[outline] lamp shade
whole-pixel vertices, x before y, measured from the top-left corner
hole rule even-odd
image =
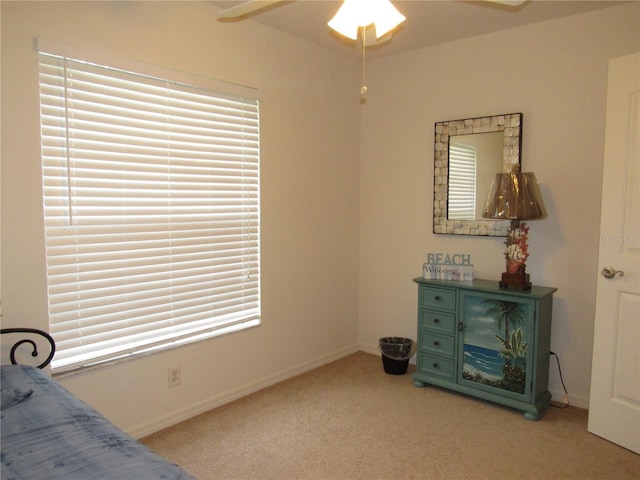
[[[379,38],[394,28],[406,19],[388,0],[345,0],[336,14],[328,23],[330,27],[345,36],[354,40],[357,40],[358,28],[374,24],[376,31],[376,37]]]
[[[535,174],[531,172],[513,172],[511,173],[500,173],[496,175],[491,187],[482,215],[484,218],[528,220],[546,218],[547,214]]]

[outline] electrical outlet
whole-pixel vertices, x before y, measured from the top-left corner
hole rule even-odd
[[[175,366],[177,367],[173,367],[169,368],[168,373],[168,384],[169,388],[178,386],[179,385],[181,380],[180,375],[180,366]]]

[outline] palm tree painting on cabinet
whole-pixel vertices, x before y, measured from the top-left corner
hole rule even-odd
[[[464,331],[462,376],[466,380],[523,395],[526,389],[528,333],[529,304],[494,299],[466,296],[464,303],[464,316],[465,320]]]

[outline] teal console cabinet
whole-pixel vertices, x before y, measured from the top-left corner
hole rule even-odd
[[[541,411],[548,406],[551,397],[548,387],[552,298],[555,288],[534,286],[529,290],[521,290],[500,288],[497,281],[477,279],[467,282],[431,280],[420,277],[413,280],[418,284],[418,301],[417,368],[412,380],[416,387],[425,387],[428,383],[521,410],[527,420],[539,420]]]

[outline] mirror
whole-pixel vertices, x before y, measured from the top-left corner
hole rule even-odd
[[[509,221],[483,219],[481,215],[490,187],[496,173],[509,172],[521,163],[522,121],[522,113],[508,114],[440,122],[435,123],[434,160],[434,183],[433,232],[439,234],[473,235],[486,236],[506,236],[509,229]]]

